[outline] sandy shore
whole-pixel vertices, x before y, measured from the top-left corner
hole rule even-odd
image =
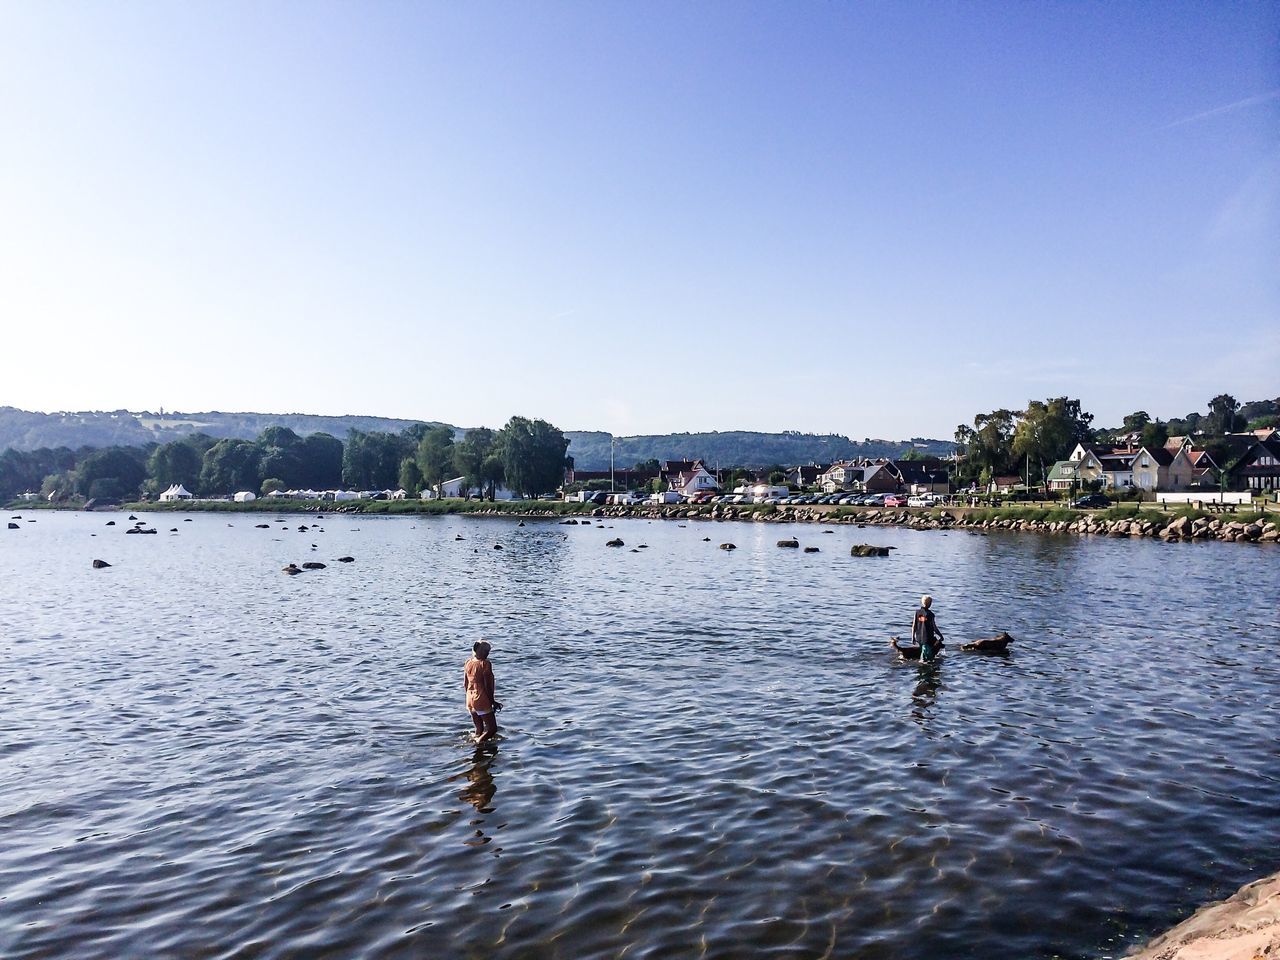
[[[1226,900],[1203,907],[1186,920],[1153,940],[1138,952],[1130,955],[1131,960],[1280,960],[1280,873],[1246,885]]]

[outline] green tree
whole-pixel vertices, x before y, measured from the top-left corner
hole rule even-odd
[[[560,430],[545,421],[513,416],[500,432],[498,441],[507,485],[521,496],[533,497],[555,489],[563,482],[568,441]]]
[[[500,470],[501,458],[497,454],[495,431],[485,426],[469,429],[462,439],[453,445],[452,452],[454,476],[462,475],[466,487],[480,489],[483,495],[492,496],[493,490],[489,487],[502,479]],[[485,467],[496,462],[499,467],[498,477],[491,477]]]
[[[258,467],[260,451],[255,443],[245,440],[227,438],[218,441],[205,453],[200,478],[200,490],[207,495],[221,494],[225,495],[240,491],[251,491],[259,489],[261,483]]]
[[[1231,395],[1223,394],[1215,397],[1209,401],[1209,414],[1204,425],[1205,431],[1213,435],[1224,435],[1235,431],[1241,426],[1237,413],[1240,405]]]
[[[1162,448],[1168,440],[1169,434],[1166,422],[1156,420],[1145,425],[1142,430],[1142,445],[1149,449]]]
[[[140,448],[113,447],[91,453],[80,462],[76,469],[76,492],[87,498],[127,499],[137,496],[147,476],[144,451]]]
[[[1016,423],[1016,413],[1006,409],[1000,409],[987,414],[980,414],[975,417],[969,450],[974,466],[979,473],[985,471],[988,478],[1009,472],[1013,457],[1012,444]]]
[[[442,425],[430,429],[423,434],[416,450],[416,459],[423,482],[439,493],[441,483],[454,477],[454,432],[452,428]]]
[[[408,439],[398,434],[378,431],[366,432],[351,430],[344,448],[342,475],[343,484],[351,489],[362,490],[388,489],[398,483],[401,460],[411,454]]]
[[[295,489],[304,485],[306,471],[302,454],[303,446],[301,438],[292,430],[283,426],[274,425],[262,430],[256,441],[260,454],[258,470],[260,475],[279,479],[284,485],[284,489]]]
[[[303,472],[298,485],[301,487],[321,490],[338,488],[342,483],[342,473],[344,450],[342,442],[328,433],[319,432],[309,435],[302,440],[299,453],[302,462]]]
[[[1137,411],[1124,417],[1123,424],[1123,428],[1124,432],[1129,433],[1140,432],[1153,420],[1146,411]]]
[[[152,493],[160,493],[175,484],[180,484],[193,493],[200,492],[200,476],[203,463],[203,452],[194,444],[185,439],[159,445],[147,460],[148,487]]]
[[[42,489],[44,478],[52,474],[64,474],[74,470],[78,459],[76,453],[65,447],[52,448],[42,448],[32,451],[19,451],[10,447],[0,454],[0,500],[8,500],[20,493]]]
[[[281,479],[273,477],[263,480],[260,488],[261,494],[264,496],[276,491],[285,490],[290,488]]]
[[[1078,443],[1090,441],[1092,415],[1083,413],[1078,401],[1062,397],[1043,401],[1032,400],[1016,425],[1010,449],[1014,462],[1035,463],[1038,468],[1038,478],[1043,482],[1052,463],[1066,458]]]
[[[410,496],[418,496],[423,488],[424,482],[416,458],[412,456],[402,458],[399,475],[399,488],[405,490]]]

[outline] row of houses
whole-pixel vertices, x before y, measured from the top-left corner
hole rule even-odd
[[[772,484],[769,476],[759,474],[740,481],[743,491],[768,488],[772,493],[787,487],[806,489],[820,488],[824,493],[850,492],[919,494],[924,493],[946,494],[951,490],[947,466],[936,457],[921,460],[868,459],[840,461],[828,464],[809,464],[793,467],[786,471],[781,484]],[[662,481],[669,492],[689,500],[724,492],[720,479],[700,460],[660,461],[657,470],[586,471],[569,468],[565,476],[565,485],[595,481],[610,481],[626,488],[638,488],[655,479]]]
[[[1172,437],[1162,446],[1133,445],[1109,446],[1078,444],[1068,459],[1054,464],[1047,478],[1050,491],[1068,491],[1094,485],[1116,490],[1135,488],[1145,491],[1184,491],[1223,486],[1259,492],[1280,489],[1280,432],[1270,429],[1227,435],[1224,439],[1226,454],[1220,464],[1208,450],[1197,446],[1191,437]]]

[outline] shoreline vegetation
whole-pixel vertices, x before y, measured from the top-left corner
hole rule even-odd
[[[1135,504],[1117,505],[1101,510],[1080,510],[1053,503],[988,506],[951,506],[928,508],[873,508],[736,504],[732,505],[646,504],[631,506],[598,506],[588,503],[525,500],[492,502],[478,499],[322,501],[312,500],[259,501],[244,503],[220,500],[187,500],[167,503],[131,502],[115,507],[97,506],[94,511],[293,513],[432,516],[449,515],[576,521],[628,518],[727,522],[796,523],[903,527],[916,530],[962,530],[976,532],[1005,530],[1147,538],[1167,541],[1206,540],[1267,543],[1280,541],[1280,510],[1242,506],[1239,512],[1218,513],[1196,508]],[[10,511],[60,509],[79,510],[84,505],[10,502]]]

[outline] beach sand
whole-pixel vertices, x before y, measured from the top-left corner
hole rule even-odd
[[[1153,940],[1138,952],[1130,955],[1129,960],[1264,960],[1280,960],[1280,873],[1245,885],[1229,899],[1203,907],[1189,918]]]

